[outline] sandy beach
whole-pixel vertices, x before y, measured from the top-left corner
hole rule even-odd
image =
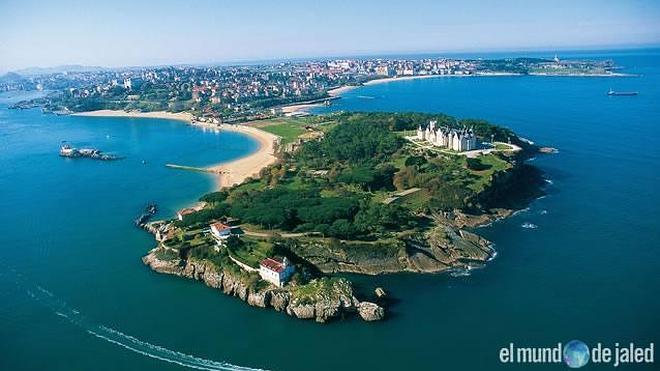
[[[132,111],[114,110],[95,110],[97,111],[78,112],[71,115],[76,116],[109,117],[121,117],[144,118],[170,119],[191,122],[193,119],[193,115],[187,112],[172,113],[163,111],[149,112]]]
[[[360,87],[360,85],[347,85],[343,86],[328,90],[327,94],[333,97],[338,96],[344,93],[349,91]]]
[[[296,112],[301,111],[303,111],[310,108],[317,107],[322,105],[322,103],[310,103],[306,104],[298,104],[281,107],[282,111],[284,114]]]
[[[277,159],[274,154],[276,143],[280,140],[277,136],[254,127],[240,125],[218,124],[220,125],[193,121],[193,115],[187,112],[173,113],[163,111],[149,112],[110,110],[99,110],[72,114],[79,116],[102,117],[123,117],[169,119],[183,121],[190,125],[216,130],[238,132],[249,136],[258,141],[259,147],[255,152],[236,160],[207,167],[206,170],[218,175],[218,188],[229,187],[241,183],[249,177],[256,177],[262,169],[274,163]]]
[[[222,163],[208,167],[209,170],[219,175],[218,188],[230,187],[241,183],[250,177],[257,177],[262,169],[278,161],[274,154],[275,150],[275,146],[280,138],[275,135],[256,128],[242,125],[231,125],[221,124],[219,126],[220,130],[232,131],[242,133],[256,139],[259,143],[259,147],[257,151],[245,157],[226,163]]]

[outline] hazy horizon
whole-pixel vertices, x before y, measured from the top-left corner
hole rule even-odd
[[[203,65],[339,57],[433,54],[518,53],[525,52],[654,47],[660,45],[660,3],[652,1],[585,1],[577,3],[563,1],[530,3],[511,0],[500,2],[497,7],[486,7],[473,0],[461,4],[415,0],[402,7],[388,0],[366,2],[358,4],[337,2],[312,6],[298,1],[284,1],[276,4],[245,1],[239,4],[202,1],[192,4],[169,1],[153,4],[127,1],[90,3],[74,0],[62,0],[43,4],[33,1],[2,1],[0,8],[0,73],[31,68],[48,68],[71,65],[113,68],[173,65]]]

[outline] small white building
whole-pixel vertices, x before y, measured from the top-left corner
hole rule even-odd
[[[197,211],[196,210],[189,208],[185,208],[183,209],[178,211],[177,214],[177,219],[180,221],[182,221],[184,217],[188,215],[192,214]]]
[[[277,258],[267,258],[261,261],[260,266],[259,273],[262,279],[276,286],[281,287],[288,281],[295,271],[295,267],[291,264],[286,257],[281,260]]]

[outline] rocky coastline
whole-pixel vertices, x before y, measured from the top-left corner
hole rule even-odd
[[[295,292],[289,288],[279,288],[272,286],[261,289],[251,287],[229,271],[217,268],[213,263],[192,259],[183,260],[179,259],[164,260],[158,257],[158,252],[162,251],[163,247],[157,247],[142,258],[143,262],[153,270],[160,273],[169,274],[196,280],[204,283],[208,286],[222,291],[226,295],[234,296],[252,306],[273,309],[299,319],[313,319],[317,322],[323,323],[333,319],[357,315],[365,321],[383,320],[385,314],[384,309],[377,304],[365,301],[359,301],[354,295],[350,282],[342,279],[335,282],[329,295],[320,295],[312,300],[297,296]]]

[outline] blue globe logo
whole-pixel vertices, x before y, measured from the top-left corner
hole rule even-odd
[[[567,366],[571,368],[578,368],[582,367],[588,363],[590,358],[589,349],[587,345],[583,342],[578,340],[572,340],[564,345],[563,354],[563,359]]]

